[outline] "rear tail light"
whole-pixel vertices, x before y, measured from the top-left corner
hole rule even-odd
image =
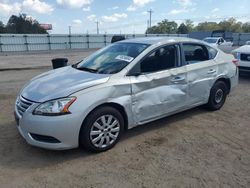
[[[233,59],[232,62],[235,66],[239,66],[238,65],[239,60],[237,59]]]

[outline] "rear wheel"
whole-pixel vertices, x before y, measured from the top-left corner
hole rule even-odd
[[[206,105],[207,109],[212,110],[218,110],[224,105],[227,95],[227,85],[222,81],[217,81],[211,89],[208,103]]]
[[[107,107],[102,107],[92,112],[91,113],[87,118],[82,127],[80,134],[80,144],[85,148],[88,150],[95,152],[100,152],[105,151],[113,147],[119,140],[122,132],[123,132],[124,128],[124,121],[123,117],[119,111],[111,107],[105,106]]]

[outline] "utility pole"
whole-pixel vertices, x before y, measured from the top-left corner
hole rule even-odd
[[[152,22],[152,16],[153,10],[151,9],[148,11],[146,12],[148,12],[150,16],[149,21],[149,27],[151,27],[151,22],[152,24],[151,20]]]
[[[99,34],[99,23],[98,19],[95,23],[97,24],[97,34]]]
[[[68,26],[69,30],[69,35],[71,35],[71,26]]]

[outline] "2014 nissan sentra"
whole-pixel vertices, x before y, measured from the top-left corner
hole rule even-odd
[[[217,110],[222,107],[230,90],[238,84],[238,71],[236,62],[232,55],[226,54],[220,50],[201,41],[187,38],[160,37],[154,38],[149,37],[121,41],[101,49],[79,63],[47,72],[35,77],[24,86],[17,98],[15,108],[15,115],[19,132],[29,144],[43,148],[60,150],[74,148],[80,145],[91,151],[100,152],[112,148],[119,140],[123,131],[148,122],[198,106],[204,105],[211,110]]]

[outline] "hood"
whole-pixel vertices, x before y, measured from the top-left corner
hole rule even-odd
[[[246,45],[242,46],[232,51],[233,52],[247,53],[249,53],[250,55],[250,45]]]
[[[84,71],[78,70],[70,66],[65,67],[61,68],[55,70],[49,71],[33,78],[30,82],[25,85],[21,92],[21,94],[23,97],[35,102],[43,102],[54,99],[68,96],[73,93],[99,84],[107,82],[110,76],[110,75],[90,73]]]

